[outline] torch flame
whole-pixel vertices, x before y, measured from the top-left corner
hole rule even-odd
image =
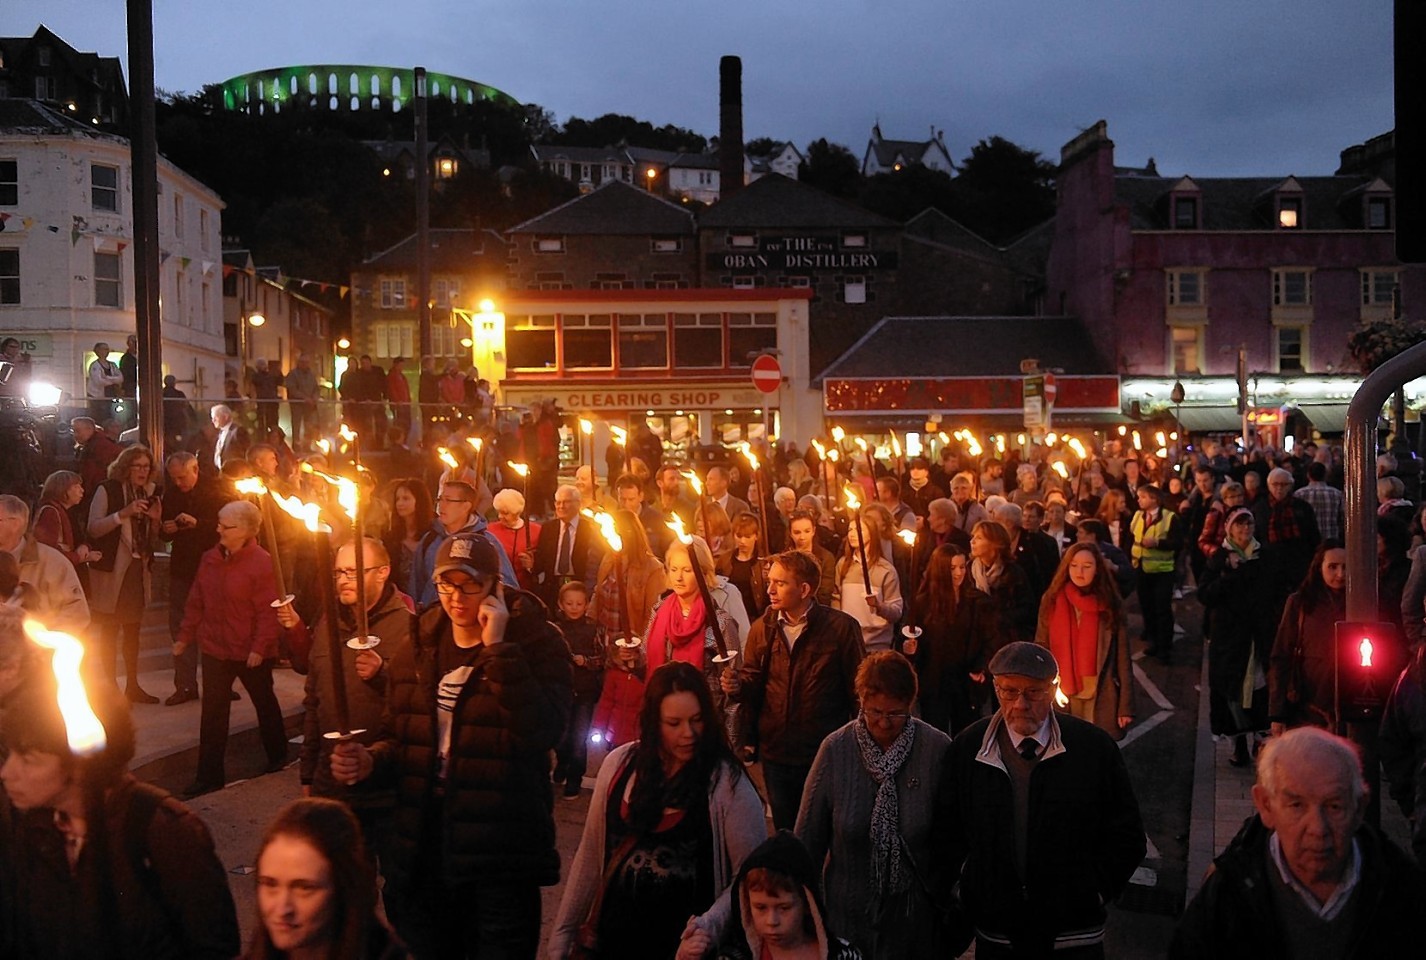
[[[325,438],[321,438],[316,441],[316,447],[325,455],[329,455],[331,450],[331,444],[329,440]]]
[[[592,435],[593,431],[593,423],[589,420],[585,418],[580,418],[579,421],[580,431],[586,436]]]
[[[831,430],[831,436],[834,442],[839,444],[842,443],[845,437],[845,430],[840,426],[833,426]]]
[[[849,509],[855,511],[859,509],[861,505],[859,497],[850,484],[844,488],[844,498]]]
[[[835,448],[830,448],[827,453],[827,459],[834,463],[838,462],[840,458],[840,451]]]
[[[1059,438],[1058,434],[1054,432],[1050,432],[1044,437],[1044,442],[1047,447],[1053,447],[1058,442]]]
[[[357,435],[354,431],[351,430],[347,424],[343,423],[339,429],[339,434],[343,440],[350,442],[356,439]]]
[[[438,458],[452,470],[458,469],[460,465],[458,460],[448,448],[442,446],[437,448]]]
[[[819,459],[826,459],[826,448],[818,439],[812,439],[811,442],[812,446],[816,449]]]
[[[1168,449],[1164,446],[1160,446],[1156,452],[1156,456],[1162,459],[1166,459],[1168,456]]]
[[[610,429],[612,441],[620,446],[625,446],[627,442],[627,431],[623,428],[611,424]]]
[[[740,444],[740,449],[752,470],[757,471],[761,468],[758,459],[752,450],[750,443],[745,441]]]
[[[517,474],[523,478],[527,477],[529,472],[529,468],[527,464],[523,463],[519,463],[512,461],[507,461],[507,465]]]
[[[1063,691],[1060,685],[1060,679],[1057,675],[1054,682],[1054,700],[1056,705],[1062,709],[1066,708],[1069,704],[1069,698]]]
[[[239,493],[245,495],[254,495],[261,496],[267,494],[267,487],[260,478],[253,477],[236,480],[233,488]]]
[[[968,430],[965,438],[968,445],[968,452],[973,457],[979,457],[983,452],[983,448],[975,436],[970,434]]]
[[[1372,659],[1374,650],[1374,646],[1369,638],[1364,636],[1361,640],[1359,647],[1359,651],[1361,660],[1361,666],[1366,667],[1373,667]]]
[[[580,512],[597,524],[604,538],[612,550],[618,552],[623,550],[622,539],[616,531],[614,518],[610,513],[585,508]]]
[[[1052,465],[1052,469],[1063,479],[1069,479],[1068,471],[1065,465],[1062,461],[1055,461]]]
[[[52,668],[56,682],[58,706],[65,726],[67,742],[72,753],[77,756],[92,756],[103,751],[107,744],[107,736],[102,724],[91,708],[82,679],[81,666],[84,656],[84,647],[78,639],[66,633],[49,630],[39,621],[27,618],[23,626],[25,633],[36,644],[53,651]]]
[[[289,496],[273,491],[268,491],[275,503],[286,513],[303,522],[309,532],[319,532],[330,533],[330,528],[320,520],[321,508],[319,504],[312,502],[306,502],[295,496]]]
[[[868,449],[867,441],[862,437],[859,436],[854,439],[854,442],[859,449],[865,453]]]
[[[467,437],[467,443],[478,453],[483,449],[483,439],[479,437]]]
[[[1004,455],[1006,451],[1006,440],[1004,435],[996,436],[995,445],[998,453]]]
[[[1025,446],[1027,439],[1025,433],[1021,433],[1017,435],[1017,445],[1021,446],[1021,447]]]
[[[1119,436],[1124,437],[1127,431],[1126,426],[1120,425],[1117,430]]]
[[[1142,450],[1142,440],[1139,431],[1136,430],[1132,432],[1132,440],[1134,448],[1137,451]]]
[[[942,443],[948,445],[950,441],[950,439],[944,431],[940,431],[938,435]]]
[[[899,458],[903,456],[903,449],[898,436],[895,431],[891,431],[891,443],[894,457]]]
[[[917,536],[915,531],[907,529],[900,529],[896,535],[909,547],[914,547],[916,542]]]
[[[1164,431],[1158,431],[1155,435],[1155,439],[1158,446],[1162,447],[1166,446],[1166,437]]]
[[[695,471],[683,471],[681,474],[689,483],[691,487],[697,495],[701,496],[703,493],[703,485]]]
[[[355,521],[359,494],[356,482],[346,477],[336,476],[314,467],[309,463],[303,463],[302,471],[316,476],[338,489],[338,504],[349,517]]]
[[[685,545],[691,545],[693,541],[693,537],[687,533],[681,516],[676,513],[674,513],[666,525],[675,535],[679,541]]]
[[[1070,449],[1082,460],[1087,459],[1087,452],[1085,447],[1081,440],[1077,437],[1073,437],[1067,442]]]

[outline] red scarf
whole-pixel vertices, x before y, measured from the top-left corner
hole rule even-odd
[[[676,594],[670,594],[660,605],[646,640],[647,666],[649,673],[667,661],[676,660],[688,662],[699,668],[703,669],[705,622],[705,606],[701,596],[695,596],[686,617]]]
[[[1102,608],[1096,597],[1082,591],[1072,583],[1067,582],[1055,599],[1049,626],[1049,647],[1060,668],[1060,685],[1065,695],[1072,696],[1080,691],[1083,678],[1097,676],[1099,618]]]

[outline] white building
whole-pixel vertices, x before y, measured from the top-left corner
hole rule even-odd
[[[0,324],[0,337],[16,336],[31,359],[32,380],[51,382],[66,392],[65,401],[83,398],[85,376],[96,342],[108,342],[117,356],[136,327],[133,245],[132,163],[127,139],[100,131],[31,100],[0,100]],[[212,190],[160,157],[158,165],[163,373],[173,373],[188,394],[221,393],[224,365],[220,220],[223,203]]]
[[[955,165],[944,142],[944,132],[931,127],[929,139],[924,141],[892,140],[883,137],[878,122],[873,127],[862,164],[862,176],[867,177],[898,171],[906,166],[917,165],[945,173],[949,176],[955,176]]]

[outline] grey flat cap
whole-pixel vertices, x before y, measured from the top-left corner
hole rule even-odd
[[[1008,644],[1000,649],[989,662],[987,669],[992,675],[998,677],[1004,675],[1024,676],[1035,680],[1052,681],[1059,675],[1058,665],[1048,649],[1031,642],[1017,641]]]

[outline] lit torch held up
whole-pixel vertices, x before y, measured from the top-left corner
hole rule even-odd
[[[687,550],[695,581],[705,606],[705,615],[713,635],[718,654],[714,659],[714,663],[729,663],[737,657],[737,651],[729,651],[717,618],[717,611],[694,545],[695,537],[687,533],[681,517],[675,513],[667,525]]]
[[[70,634],[49,630],[39,621],[27,618],[23,625],[24,632],[32,642],[53,652],[51,666],[56,683],[57,703],[65,727],[67,743],[72,754],[78,757],[90,757],[101,753],[107,745],[107,737],[103,726],[89,703],[81,669],[84,653],[83,644]]]

